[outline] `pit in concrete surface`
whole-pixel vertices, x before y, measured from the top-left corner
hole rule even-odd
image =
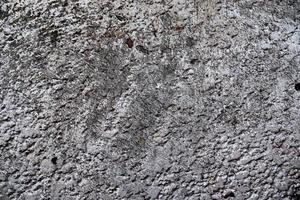
[[[235,195],[233,191],[229,191],[224,194],[224,198],[235,197]]]
[[[57,157],[53,157],[51,160],[51,161],[55,166],[57,163]]]
[[[300,83],[296,83],[295,85],[295,89],[296,91],[300,91]]]

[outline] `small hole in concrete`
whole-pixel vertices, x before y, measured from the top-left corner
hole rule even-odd
[[[296,91],[300,91],[300,83],[296,83],[295,85],[295,89]]]
[[[295,194],[292,196],[292,200],[300,200],[300,194]]]
[[[190,65],[191,63],[192,65],[197,63],[198,61],[198,59],[191,59],[190,61]]]
[[[125,42],[129,48],[132,48],[134,44],[134,42],[131,38],[127,38]]]
[[[53,157],[51,160],[51,161],[55,166],[57,163],[57,157]]]
[[[235,197],[235,195],[233,191],[228,191],[224,196],[224,198]]]

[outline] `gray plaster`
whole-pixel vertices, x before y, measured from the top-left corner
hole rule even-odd
[[[299,0],[271,1],[255,0],[77,0],[0,0],[0,199],[37,200],[121,199],[140,200],[144,199],[205,200],[217,199],[284,200],[299,200],[299,167],[300,93],[295,85],[300,79],[300,4]]]

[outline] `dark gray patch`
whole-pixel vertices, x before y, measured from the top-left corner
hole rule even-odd
[[[141,45],[137,45],[136,47],[138,51],[139,51],[145,54],[149,54],[149,50],[143,46]]]
[[[193,38],[191,37],[187,37],[186,40],[186,45],[189,47],[191,47],[195,45],[195,42]]]

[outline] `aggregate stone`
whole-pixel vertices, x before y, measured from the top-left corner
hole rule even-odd
[[[273,1],[253,0],[103,0],[63,0],[15,1],[1,0],[0,8],[0,199],[60,199],[64,200],[81,199],[199,199],[203,200],[218,199],[274,199],[295,200],[300,198],[299,146],[300,132],[299,107],[300,95],[300,25],[300,0]]]

